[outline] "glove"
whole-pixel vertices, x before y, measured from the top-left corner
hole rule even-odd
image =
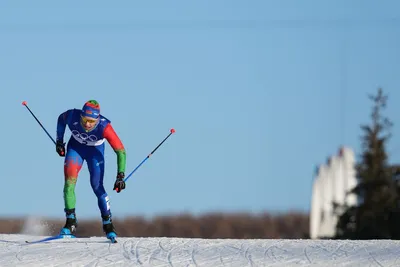
[[[126,185],[124,180],[123,179],[125,176],[124,172],[119,172],[117,176],[116,181],[115,181],[113,190],[116,190],[117,193],[120,193],[124,188],[125,190]]]
[[[65,157],[65,142],[64,144],[61,140],[57,140],[56,145],[56,151],[61,157]]]

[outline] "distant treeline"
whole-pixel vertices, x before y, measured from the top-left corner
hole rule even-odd
[[[299,212],[289,212],[282,214],[277,214],[273,215],[266,213],[255,215],[243,213],[238,214],[212,213],[199,216],[193,216],[189,214],[162,216],[155,217],[147,220],[141,217],[126,217],[122,219],[115,218],[113,222],[119,236],[128,237],[171,237],[194,238],[202,238],[209,239],[214,238],[251,239],[276,239],[280,238],[293,239],[305,239],[309,238],[309,215]],[[0,221],[0,233],[7,234],[18,234],[28,227],[33,231],[39,226],[32,222],[30,226],[24,218],[12,219],[1,218]],[[100,219],[78,220],[78,230],[77,235],[80,237],[103,236],[101,221]],[[41,224],[47,230],[41,235],[49,235],[56,234],[61,228],[65,222],[64,220],[47,220],[41,219]]]

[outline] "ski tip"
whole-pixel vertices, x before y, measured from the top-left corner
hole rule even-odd
[[[58,239],[68,239],[75,238],[77,237],[71,234],[68,234],[64,235],[60,234],[58,235],[52,236],[37,240],[33,241],[25,241],[25,243],[30,244],[41,243],[50,241]]]
[[[170,131],[172,134],[175,133],[175,129],[173,127]]]
[[[26,103],[28,102],[24,101],[23,100],[22,105],[26,106],[28,104]]]

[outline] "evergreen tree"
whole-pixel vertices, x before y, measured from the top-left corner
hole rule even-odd
[[[381,114],[386,107],[388,97],[384,95],[382,89],[380,88],[375,96],[370,95],[369,99],[373,101],[373,106],[371,116],[372,121],[370,125],[362,125],[361,128],[364,134],[362,137],[362,147],[360,155],[360,161],[355,165],[356,169],[358,184],[350,193],[356,194],[358,198],[358,206],[344,207],[344,213],[339,217],[336,234],[336,238],[351,239],[376,239],[393,238],[397,236],[394,222],[398,222],[398,197],[397,186],[393,171],[396,167],[388,165],[388,157],[385,147],[391,136],[390,130],[392,126],[392,122]]]

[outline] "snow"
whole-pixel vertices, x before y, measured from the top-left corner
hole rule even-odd
[[[332,267],[330,266],[373,267],[400,266],[400,241],[390,240],[334,240],[294,239],[212,239],[153,237],[149,238],[137,237],[118,237],[118,243],[112,244],[103,236],[96,237],[53,240],[44,243],[28,244],[24,241],[33,241],[48,237],[50,232],[54,231],[45,221],[35,216],[28,217],[19,234],[0,234],[0,266],[145,266],[170,266],[178,267],[213,266],[211,267],[226,266],[250,267],[267,266],[272,267],[311,266]]]
[[[0,266],[187,266],[241,266],[269,266],[273,267],[310,266],[400,266],[400,241],[386,240],[365,240],[361,241],[349,240],[316,240],[306,239],[302,240],[280,239],[251,240],[247,239],[202,239],[158,237],[150,238],[118,237],[118,244],[112,244],[104,237],[99,237],[53,240],[46,243],[28,244],[24,240],[33,241],[45,237],[23,234],[0,234]]]

